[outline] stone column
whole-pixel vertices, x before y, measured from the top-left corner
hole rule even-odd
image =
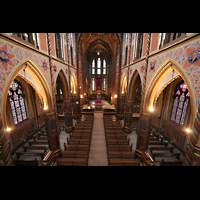
[[[124,119],[124,113],[125,99],[125,95],[123,94],[119,96],[119,106],[117,106],[117,111],[118,109],[117,113],[118,113],[117,117],[121,120]]]
[[[148,148],[148,140],[150,132],[150,128],[152,117],[152,113],[150,111],[146,110],[142,110],[142,117],[140,130],[139,130],[137,138],[137,142],[136,149],[142,152],[145,152]]]
[[[125,114],[124,123],[124,127],[123,127],[126,133],[129,134],[132,132],[132,109],[131,111],[132,105],[132,99],[127,99],[126,102]]]
[[[183,163],[184,166],[191,166],[194,158],[195,146],[198,142],[200,130],[200,102],[197,110],[197,113],[195,119],[194,125],[190,138],[188,146],[186,149],[186,155],[184,160]]]
[[[74,119],[78,119],[80,115],[80,99],[79,95],[74,95],[73,98],[73,117]]]
[[[71,99],[66,99],[65,101],[64,99],[64,103],[65,117],[65,131],[68,133],[72,132],[72,131],[74,128],[73,124],[72,111],[72,106]]]
[[[52,151],[56,151],[54,150],[60,149],[59,133],[58,132],[56,126],[56,114],[54,109],[52,108],[53,109],[49,109],[45,111],[45,115],[46,127],[47,134],[49,146],[49,149]]]

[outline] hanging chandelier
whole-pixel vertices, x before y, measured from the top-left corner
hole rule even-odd
[[[97,55],[100,55],[99,46],[99,32],[98,34],[98,48]]]

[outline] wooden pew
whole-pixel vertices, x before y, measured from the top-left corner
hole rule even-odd
[[[149,139],[147,140],[152,141],[158,141],[162,142],[163,141],[163,137],[162,139],[157,137],[149,137]]]
[[[115,115],[116,113],[116,109],[103,109],[103,115]]]
[[[147,144],[152,145],[164,145],[166,148],[168,144],[168,142],[161,142],[153,141],[149,141],[149,143]]]
[[[107,145],[107,152],[110,151],[131,151],[132,153],[132,144],[133,146],[132,142],[131,145]]]
[[[90,124],[76,124],[75,127],[75,129],[78,127],[88,128],[92,128],[92,125]]]
[[[161,161],[159,166],[182,166],[182,161],[177,160],[179,161],[164,161],[164,159],[161,160],[163,161]]]
[[[33,144],[37,145],[38,144],[44,144],[48,145],[48,141],[29,141],[29,145],[32,146]]]
[[[64,143],[64,146],[65,150],[72,151],[89,151],[90,149],[90,145],[66,145],[66,143]]]
[[[129,145],[130,139],[129,137],[128,139],[120,140],[106,140],[106,145]]]
[[[140,166],[140,161],[132,160],[109,160],[108,162],[108,166]]]
[[[105,129],[107,127],[122,127],[121,124],[114,124],[110,123],[108,124],[104,124]]]
[[[106,140],[109,139],[127,139],[127,135],[106,135]]]
[[[72,159],[64,158],[60,158],[58,159],[57,160],[57,166],[88,166],[88,160],[87,158],[83,159],[85,158],[79,159]]]
[[[33,159],[28,159],[18,160],[14,160],[14,165],[17,166],[38,166],[39,164],[37,158]]]
[[[74,134],[70,134],[70,139],[90,139],[91,141],[91,135],[83,135],[79,134],[79,135]]]
[[[40,140],[44,140],[48,141],[48,140],[47,136],[39,136],[41,137],[34,138],[34,141]]]
[[[91,131],[85,130],[73,130],[72,133],[74,135],[90,135],[93,133]]]
[[[179,158],[181,154],[182,153],[152,153],[152,156],[155,161],[155,157],[171,157],[176,156],[176,157],[179,161]]]
[[[92,127],[75,127],[74,131],[75,130],[81,130],[92,131]]]
[[[93,120],[88,120],[90,121],[77,121],[75,125],[78,124],[89,124],[89,125],[93,124]]]
[[[44,150],[44,154],[48,148],[45,146],[35,146],[37,145],[32,146],[28,146],[24,145],[23,148],[25,153],[27,150],[27,149],[31,150],[29,149],[34,150]]]
[[[125,135],[127,134],[123,131],[117,130],[112,131],[114,130],[105,130],[105,135]]]
[[[105,130],[110,130],[114,131],[118,130],[119,132],[119,130],[123,131],[123,128],[121,127],[105,127]]]
[[[171,154],[173,151],[174,147],[149,147],[150,152],[152,153],[153,150],[164,150],[165,151],[166,150],[170,150]]]
[[[62,151],[61,153],[61,157],[68,158],[75,158],[73,159],[78,158],[88,158],[89,156],[89,151]]]
[[[91,144],[91,140],[89,139],[68,139],[67,137],[67,143],[69,144],[73,144],[82,145],[80,144],[84,145],[87,144],[85,145],[90,145]]]
[[[115,151],[111,152],[113,151],[108,151],[107,154],[107,158],[110,159],[117,159],[115,158],[122,159],[135,159],[135,152],[113,152]]]
[[[41,160],[44,158],[45,154],[44,152],[15,152],[17,156],[17,159],[19,159],[21,155],[26,156],[41,156]]]

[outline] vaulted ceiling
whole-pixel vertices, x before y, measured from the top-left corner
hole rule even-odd
[[[119,33],[79,33],[77,37],[77,45],[81,44],[82,49],[82,53],[83,59],[90,60],[97,55],[97,51],[99,51],[101,56],[105,57],[108,60],[112,60],[116,54],[117,44],[121,43],[122,39],[121,38],[121,34]]]

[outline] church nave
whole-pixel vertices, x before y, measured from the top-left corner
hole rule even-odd
[[[7,166],[100,166],[127,165],[140,166],[200,166],[200,69],[200,33],[0,33],[0,166]]]

